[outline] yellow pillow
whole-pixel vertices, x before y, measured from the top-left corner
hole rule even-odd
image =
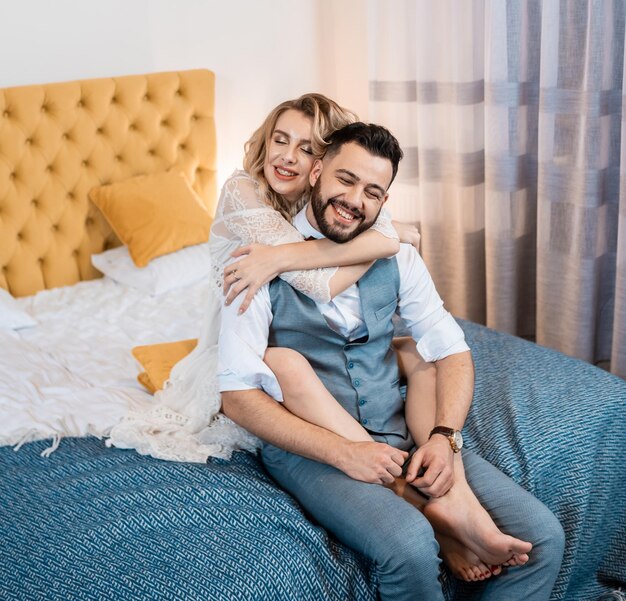
[[[142,372],[138,374],[137,379],[150,393],[154,394],[157,390],[150,379],[146,372]]]
[[[121,241],[127,246],[130,256],[138,267],[145,267],[152,258],[176,251],[184,247],[207,242],[212,219],[199,197],[182,174],[174,172],[166,172],[157,174],[135,177],[123,182],[93,188],[89,193],[90,198],[101,211]]]
[[[145,373],[140,373],[138,377],[139,382],[152,392],[162,389],[164,383],[169,377],[172,367],[187,355],[193,351],[197,344],[197,339],[187,339],[180,341],[140,346],[132,348],[132,355],[137,359],[144,369]]]

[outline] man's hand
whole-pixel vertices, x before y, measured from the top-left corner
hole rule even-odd
[[[359,442],[347,442],[335,464],[336,467],[354,479],[370,483],[381,484],[389,484],[393,482],[395,477],[400,476],[402,472],[402,467],[409,454],[384,443],[363,441]]]
[[[454,483],[454,454],[449,442],[444,436],[434,435],[415,452],[407,469],[406,480],[424,494],[430,497],[440,497],[446,494]],[[417,475],[422,467],[425,471],[418,479]]]

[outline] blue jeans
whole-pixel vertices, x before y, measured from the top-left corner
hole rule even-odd
[[[262,456],[265,466],[277,483],[296,498],[312,518],[343,543],[374,561],[379,575],[379,594],[382,601],[444,601],[439,578],[440,568],[439,547],[432,528],[421,512],[383,486],[356,481],[335,468],[284,451],[270,445],[263,445]],[[487,601],[548,601],[560,567],[564,548],[564,532],[556,517],[539,501],[490,464],[471,451],[463,450],[463,457],[467,480],[479,500],[501,531],[534,544],[528,563],[524,566],[506,569],[502,574],[487,581],[481,599]]]

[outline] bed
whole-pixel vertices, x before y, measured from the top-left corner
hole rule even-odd
[[[316,599],[368,601],[376,599],[376,569],[368,561],[337,542],[305,516],[298,504],[271,481],[254,452],[236,452],[230,460],[211,458],[206,464],[163,461],[105,445],[106,432],[131,408],[149,405],[154,397],[136,380],[140,369],[130,350],[135,346],[197,337],[208,284],[200,271],[191,281],[151,293],[99,273],[90,257],[120,247],[120,237],[88,195],[93,188],[164,173],[180,173],[211,215],[216,199],[213,73],[197,70],[5,89],[0,91],[0,288],[10,295],[0,312],[0,531],[0,599],[154,599],[271,600]],[[623,459],[626,382],[588,364],[473,323],[461,322],[473,351],[477,373],[475,399],[464,432],[467,443],[547,504],[563,523],[567,537],[566,555],[551,599],[569,601],[617,598],[626,581],[626,463]],[[464,585],[442,575],[449,600],[480,599],[481,585]]]

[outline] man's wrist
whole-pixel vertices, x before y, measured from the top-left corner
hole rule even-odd
[[[345,473],[347,466],[346,462],[348,455],[350,446],[352,442],[342,437],[337,436],[337,440],[327,446],[328,452],[327,463],[333,467]]]
[[[460,452],[463,446],[463,438],[460,430],[444,426],[435,426],[429,436],[429,440],[435,436],[443,438],[446,438],[453,452],[456,453]]]

